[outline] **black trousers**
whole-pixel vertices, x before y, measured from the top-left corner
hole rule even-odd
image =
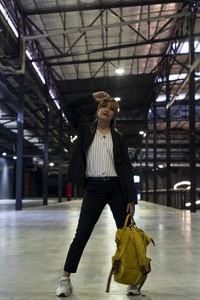
[[[79,219],[78,225],[74,239],[70,246],[64,267],[64,271],[72,273],[76,272],[81,256],[95,225],[99,218],[106,204],[110,206],[112,213],[116,223],[117,228],[122,228],[125,220],[126,214],[126,203],[122,197],[120,188],[119,184],[119,180],[117,177],[113,177],[113,178],[107,181],[90,179],[87,179],[85,191]]]

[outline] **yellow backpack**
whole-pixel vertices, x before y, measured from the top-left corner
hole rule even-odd
[[[124,225],[122,229],[118,229],[116,233],[116,240],[117,248],[115,254],[112,258],[112,268],[108,280],[106,292],[109,292],[110,287],[110,283],[113,273],[114,275],[114,280],[119,283],[134,286],[138,286],[138,294],[141,294],[140,290],[144,283],[146,279],[148,274],[151,270],[150,263],[151,259],[146,256],[147,245],[151,242],[155,245],[153,239],[148,236],[145,232],[137,227],[134,221],[132,216],[127,215]],[[127,226],[130,216],[131,218],[131,225]]]

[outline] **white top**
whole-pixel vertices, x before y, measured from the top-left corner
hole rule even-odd
[[[95,136],[92,143],[89,148],[86,155],[86,177],[98,177],[113,176],[117,176],[114,165],[113,152],[113,143],[111,133],[103,134],[97,128]]]

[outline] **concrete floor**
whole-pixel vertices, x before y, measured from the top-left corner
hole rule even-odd
[[[25,207],[23,211],[14,211],[4,204],[0,210],[0,300],[43,300],[58,299],[55,295],[56,281],[60,278],[68,247],[75,233],[81,201],[75,200],[58,204],[51,204],[47,207],[37,206]],[[152,270],[142,290],[146,296],[145,300],[163,300],[167,299],[196,300],[200,298],[200,253],[199,249],[200,241],[200,212],[191,215],[190,211],[182,211],[141,201],[136,210],[135,222],[144,230],[155,239],[156,247],[150,245],[148,249],[148,256],[152,258]],[[71,278],[74,288],[74,292],[68,299],[73,300],[117,300],[134,299],[126,294],[126,286],[118,284],[112,281],[110,294],[105,293],[106,284],[111,265],[111,258],[115,251],[114,237],[115,233],[115,225],[108,207],[106,207],[99,220],[84,252],[77,274],[73,274]],[[139,295],[136,299],[143,298]]]

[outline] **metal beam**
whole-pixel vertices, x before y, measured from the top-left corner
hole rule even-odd
[[[124,48],[128,48],[142,46],[151,44],[164,43],[170,41],[184,40],[189,38],[189,37],[188,33],[187,35],[178,36],[170,37],[159,39],[151,39],[147,41],[143,41],[139,42],[126,44],[114,46],[112,46],[104,48],[99,48],[86,51],[82,52],[77,52],[59,55],[47,56],[43,58],[37,58],[30,60],[31,62],[44,61],[54,59],[58,59],[67,57],[78,56],[83,55],[96,53],[106,51],[118,50],[119,48],[123,49]],[[198,34],[194,34],[194,36],[198,37],[200,36],[199,32]]]
[[[44,136],[44,158],[43,175],[43,205],[48,205],[48,157],[48,146],[49,142],[48,138],[49,134],[49,113],[47,108],[45,108],[45,119]]]
[[[194,67],[190,74],[189,81],[189,118],[190,140],[190,177],[191,185],[190,192],[191,212],[196,212],[197,208],[196,203],[196,175],[197,177],[196,170],[196,142],[195,133],[196,129],[195,118],[196,120],[195,111],[195,78]],[[190,14],[189,25],[189,62],[192,67],[194,63],[195,52],[194,43],[194,36],[193,36],[195,20],[195,12],[193,7],[191,5],[190,9],[191,15]],[[200,58],[199,61],[200,63]]]
[[[172,149],[170,130],[172,129],[170,128],[171,122],[171,110],[169,106],[169,109],[166,109],[166,156],[167,174],[166,182],[167,188],[167,201],[166,205],[169,206],[171,206],[171,190],[170,192],[171,186],[171,147]],[[166,62],[166,99],[167,103],[170,102],[170,83],[169,79],[170,71],[170,62],[168,59]]]
[[[42,30],[29,18],[27,16],[27,21],[30,22],[31,26],[35,27],[36,29],[37,30],[41,33],[39,34],[43,34]],[[60,47],[56,47],[58,46],[49,38],[47,38],[47,41],[59,52],[57,53],[61,53],[59,54],[64,53],[58,48]]]
[[[140,55],[126,56],[118,57],[120,56],[107,58],[106,57],[102,58],[85,60],[67,61],[50,63],[46,64],[49,66],[56,66],[65,65],[82,64],[95,63],[100,62],[119,61],[125,60],[140,59],[153,58],[157,58],[171,56],[173,55],[167,55],[160,53],[162,54],[154,54]],[[176,55],[182,56],[186,56],[188,54],[180,53]]]
[[[75,33],[81,33],[90,31],[94,31],[104,29],[112,28],[130,25],[131,24],[145,23],[149,21],[154,22],[156,22],[171,18],[176,19],[183,17],[187,17],[185,12],[180,12],[180,13],[169,15],[168,14],[149,18],[144,18],[137,20],[132,20],[108,24],[104,24],[93,26],[82,26],[64,29],[65,30],[57,30],[52,32],[40,34],[38,35],[27,35],[23,37],[23,41],[27,42],[28,41],[38,40],[40,39],[67,34],[67,35]]]
[[[138,31],[129,24],[127,26],[132,30],[139,36],[144,40],[147,41],[147,39]],[[111,13],[115,15],[120,21],[125,23],[126,25],[126,21],[114,11],[111,9],[110,8]]]
[[[16,175],[16,204],[15,206],[16,210],[22,210],[22,196],[23,176],[23,134],[24,114],[24,75],[19,75],[19,82],[18,103],[17,124],[18,131],[17,132],[17,148]]]
[[[58,184],[58,202],[61,203],[62,201],[62,192],[63,176],[63,125],[62,114],[60,114],[59,135],[59,167]]]
[[[148,194],[149,186],[149,169],[148,165],[149,159],[149,145],[148,140],[149,136],[148,127],[148,113],[149,109],[147,108],[146,107],[145,114],[146,129],[146,133],[145,142],[146,143],[145,148],[145,178],[146,185],[145,186],[145,196],[146,194],[145,200],[148,201],[149,201],[149,192]]]
[[[195,70],[200,63],[200,54],[199,54],[196,59],[192,64],[190,68],[188,73],[183,82],[176,92],[175,93],[173,97],[169,103],[167,103],[166,107],[167,109],[173,104],[177,97],[181,92],[186,85],[190,79],[191,74],[194,74],[195,77],[194,69]],[[194,36],[193,34],[193,38],[194,40]]]
[[[113,2],[105,1],[104,3],[100,3],[96,4],[97,3],[85,3],[78,5],[73,5],[59,6],[47,8],[33,9],[27,9],[24,11],[25,15],[31,15],[48,14],[52,14],[64,12],[86,11],[91,10],[97,10],[113,8],[121,8],[138,6],[145,5],[165,4],[172,3],[180,3],[180,0],[171,0],[173,1],[167,0],[142,0],[140,1],[126,1],[120,2],[122,1]]]
[[[154,98],[153,107],[153,170],[154,168],[153,175],[153,202],[157,203],[157,192],[156,194],[157,186],[157,154],[158,156],[157,145],[156,137],[157,133],[157,111],[156,102]]]

